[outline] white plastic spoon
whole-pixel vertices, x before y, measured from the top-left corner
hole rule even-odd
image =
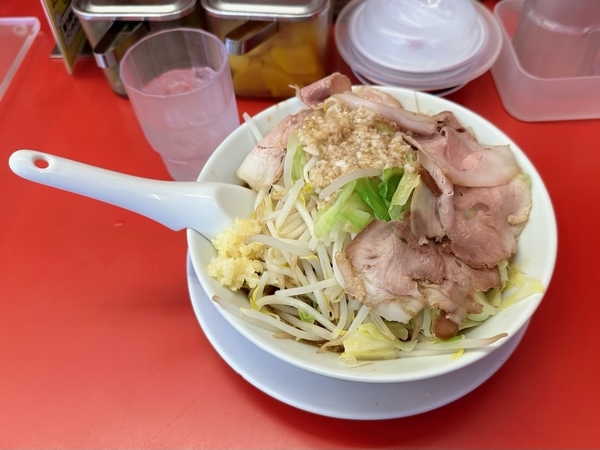
[[[85,196],[124,208],[147,217],[176,231],[186,228],[193,229],[211,240],[238,217],[248,217],[252,214],[256,192],[234,184],[203,182],[182,182],[153,180],[119,173],[33,150],[18,150],[9,157],[9,165],[14,173],[28,180]]]

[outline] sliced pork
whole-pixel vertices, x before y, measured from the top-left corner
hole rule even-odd
[[[505,185],[489,187],[469,187],[455,186],[454,205],[455,210],[453,226],[446,230],[448,241],[443,244],[446,250],[474,268],[493,267],[503,260],[507,259],[515,253],[517,248],[517,238],[522,230],[528,218],[531,207],[531,193],[528,179],[523,176],[516,176]]]
[[[430,159],[428,154],[422,151],[418,151],[418,160],[421,166],[423,189],[429,188],[435,198],[426,206],[434,210],[427,213],[421,212],[419,202],[415,202],[415,209],[417,213],[424,217],[434,215],[439,225],[439,232],[437,224],[432,230],[432,224],[422,226],[429,229],[426,235],[416,234],[420,242],[424,242],[424,238],[434,239],[439,242],[444,236],[448,228],[452,226],[454,219],[454,185],[443,170]]]
[[[373,88],[369,86],[356,86],[352,92],[356,95],[367,100],[382,104],[398,109],[403,109],[402,104],[394,97],[378,89]]]
[[[385,221],[374,220],[349,244],[344,253],[336,256],[336,260],[341,271],[348,294],[358,299],[386,319],[406,323],[426,306],[441,310],[443,317],[459,325],[468,314],[481,312],[481,304],[475,300],[476,293],[500,286],[501,282],[498,268],[474,269],[445,251],[439,243],[431,242],[421,246],[412,233],[408,222],[403,220]]]
[[[456,117],[451,111],[442,111],[442,112],[432,116],[433,118],[437,122],[440,129],[445,126],[449,126],[459,132],[464,132],[466,130]]]
[[[426,300],[418,288],[418,281],[425,280],[434,283],[441,283],[445,276],[443,261],[436,247],[425,245],[421,247],[411,232],[409,224],[403,220],[385,221],[373,220],[347,247],[344,253],[336,257],[348,294],[358,299],[386,319],[406,323],[426,305]]]
[[[303,109],[299,113],[288,116],[276,125],[251,151],[237,170],[238,177],[245,181],[249,186],[258,191],[262,188],[267,188],[278,182],[283,172],[283,165],[288,139],[291,133],[299,127],[305,117],[312,112],[312,109]],[[315,107],[334,94],[351,91],[351,82],[349,78],[339,73],[335,73],[306,87],[296,89],[296,96],[307,106]]]
[[[335,94],[352,91],[352,83],[350,79],[344,75],[336,72],[303,88],[296,88],[296,95],[298,99],[306,105],[312,107],[317,106],[332,95]]]
[[[342,93],[331,96],[328,102],[334,104],[337,102],[341,102],[345,105],[351,108],[357,109],[361,107],[374,111],[379,114],[385,119],[395,124],[399,130],[409,131],[418,135],[428,136],[433,135],[436,131],[437,122],[430,116],[409,111],[404,109],[400,109],[380,102],[367,99],[359,96],[353,93]]]
[[[258,191],[262,188],[267,188],[277,183],[281,176],[283,171],[283,163],[287,146],[287,142],[291,133],[300,126],[304,118],[313,111],[309,109],[304,109],[293,115],[289,115],[276,125],[251,151],[244,160],[237,170],[238,177],[246,182],[249,186]]]
[[[444,243],[444,248],[474,268],[494,267],[501,261],[510,257],[516,250],[516,239],[528,217],[531,205],[530,187],[520,175],[520,170],[509,146],[484,147],[466,131],[451,112],[445,112],[434,116],[440,128],[439,132],[427,137],[417,136],[411,138],[411,144],[417,151],[420,164],[427,176],[422,176],[425,185],[415,190],[411,205],[411,229],[422,244],[429,239]],[[516,227],[514,223],[522,224]]]
[[[500,261],[510,258],[517,250],[517,239],[527,221],[531,207],[531,195],[530,186],[527,179],[519,174],[504,185],[484,187],[469,187],[454,185],[452,190],[434,193],[427,182],[422,182],[414,191],[411,203],[411,213],[410,217],[411,229],[421,244],[434,240],[443,244],[444,249],[474,268],[495,267]]]
[[[454,119],[451,120],[447,117],[455,117],[449,113],[445,113],[446,123],[451,123],[452,126],[446,125],[441,127],[438,133],[432,134],[427,137],[417,138],[420,147],[420,151],[427,155],[428,159],[443,172],[452,183],[464,186],[493,186],[507,183],[513,177],[520,173],[520,169],[509,146],[505,145],[499,146],[484,146],[480,143]]]
[[[445,271],[445,280],[439,284],[421,282],[419,286],[420,290],[427,300],[427,304],[431,307],[443,311],[443,316],[456,324],[460,324],[469,313],[481,313],[482,305],[475,300],[475,296],[478,292],[501,287],[501,280],[499,271],[497,267],[480,269],[475,269],[451,255],[441,250],[440,254],[443,258]]]
[[[427,244],[430,239],[441,241],[446,233],[438,214],[439,207],[438,202],[439,197],[437,197],[427,183],[421,182],[415,189],[412,195],[410,220],[411,230],[421,245]]]

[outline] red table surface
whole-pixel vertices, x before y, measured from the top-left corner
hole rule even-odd
[[[5,161],[18,148],[32,148],[122,172],[150,178],[169,179],[159,157],[146,142],[128,101],[115,95],[93,60],[82,61],[73,77],[68,75],[61,61],[49,59],[54,42],[38,0],[3,0],[0,4],[0,17],[39,16],[43,27],[0,104],[0,185],[0,411],[0,448],[373,448],[421,447],[462,448],[600,448],[600,304],[597,285],[600,269],[596,236],[600,227],[600,120],[523,123],[505,112],[489,72],[447,98],[467,107],[496,124],[524,150],[545,180],[556,210],[559,233],[559,252],[553,280],[520,345],[507,362],[485,383],[459,400],[433,411],[405,418],[379,421],[353,421],[323,417],[281,403],[252,386],[226,364],[208,342],[192,310],[186,281],[186,232],[174,232],[141,216],[89,199],[29,182],[13,175]],[[273,102],[239,100],[240,112],[257,113]]]

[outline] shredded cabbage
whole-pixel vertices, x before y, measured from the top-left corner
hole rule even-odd
[[[395,219],[400,218],[401,214],[405,211],[409,209],[411,194],[420,182],[420,177],[415,169],[410,170],[404,170],[403,175],[393,196],[390,201],[389,210],[390,218]]]
[[[364,177],[353,180],[342,186],[338,196],[332,205],[319,211],[315,225],[315,237],[320,238],[328,235],[337,223],[344,232],[358,233],[374,218],[382,220],[390,220],[394,218],[399,218],[400,214],[408,208],[408,203],[411,193],[420,181],[419,175],[414,171],[407,171],[401,168],[389,168],[382,171],[380,177]]]
[[[373,323],[364,323],[348,338],[343,341],[344,351],[341,356],[342,360],[353,362],[353,360],[394,359],[399,357],[399,351],[410,346],[397,339],[391,339],[382,333],[380,329]]]
[[[353,193],[356,185],[356,181],[352,181],[344,186],[332,206],[319,212],[314,227],[314,233],[316,238],[320,238],[323,237],[331,231],[339,218],[342,210]]]

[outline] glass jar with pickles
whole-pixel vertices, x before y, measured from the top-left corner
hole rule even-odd
[[[303,87],[324,77],[327,71],[329,43],[329,29],[332,17],[330,0],[281,0],[262,3],[239,0],[202,0],[202,4],[206,12],[208,29],[225,42],[229,55],[229,59],[236,95],[251,97],[286,98],[294,95],[294,90],[291,86]]]

